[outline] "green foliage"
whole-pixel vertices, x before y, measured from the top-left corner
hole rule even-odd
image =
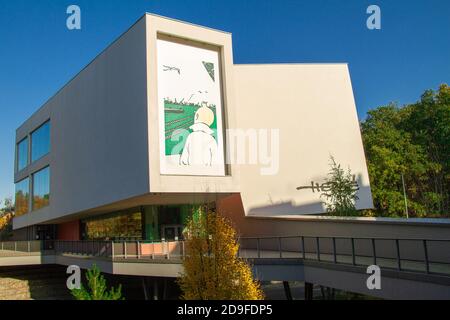
[[[355,207],[355,203],[358,199],[357,194],[357,187],[354,176],[351,172],[349,167],[347,171],[346,171],[339,165],[331,155],[330,158],[330,170],[325,183],[325,187],[320,196],[326,198],[326,202],[325,202],[328,214],[336,216],[353,216],[358,214],[358,213]]]
[[[450,87],[446,85],[441,85],[438,91],[428,90],[422,95],[421,100],[414,104],[407,105],[401,108],[394,104],[383,106],[368,112],[368,117],[361,125],[362,134],[368,165],[369,174],[376,215],[383,216],[404,216],[404,202],[401,175],[404,175],[410,216],[422,217],[429,216],[449,216],[450,160]]]
[[[116,289],[112,286],[109,292],[107,290],[106,281],[97,266],[93,265],[91,269],[87,271],[86,278],[88,286],[87,290],[82,284],[80,289],[73,289],[71,292],[73,296],[76,300],[123,300],[121,290],[121,285]]]

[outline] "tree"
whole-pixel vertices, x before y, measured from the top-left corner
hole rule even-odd
[[[438,91],[427,90],[418,102],[401,108],[394,104],[380,107],[369,111],[367,119],[361,123],[361,129],[366,155],[370,180],[376,215],[387,216],[404,216],[404,197],[402,185],[402,175],[404,176],[409,212],[411,216],[419,217],[437,215],[449,215],[450,163],[450,88],[446,85],[441,85]]]
[[[73,289],[71,292],[73,296],[76,300],[123,300],[121,290],[121,284],[116,290],[113,286],[108,293],[107,289],[105,277],[101,273],[98,267],[94,264],[92,268],[87,271],[86,278],[88,286],[87,290],[82,284],[80,289]]]
[[[186,256],[183,262],[184,272],[178,281],[182,291],[182,298],[188,300],[258,300],[263,299],[263,294],[258,282],[254,280],[250,266],[243,260],[237,257],[239,246],[236,236],[236,232],[228,220],[216,213],[208,210],[203,206],[197,208],[188,222],[185,231],[186,244],[185,242]]]
[[[449,212],[450,200],[449,194],[450,180],[450,87],[444,84],[439,87],[438,91],[428,90],[422,95],[420,101],[404,108],[406,112],[405,119],[402,127],[411,134],[411,137],[415,144],[422,146],[431,167],[428,176],[424,178],[424,188],[420,189],[424,204],[428,210],[438,212]]]
[[[328,214],[340,216],[350,216],[357,215],[357,211],[355,207],[355,202],[358,200],[357,193],[358,188],[355,179],[350,170],[350,168],[346,171],[339,165],[331,155],[330,157],[330,170],[322,191],[321,197],[326,198],[326,207]]]
[[[4,201],[4,206],[0,210],[0,240],[7,240],[12,234],[12,219],[14,216],[14,206],[11,198],[6,198]]]

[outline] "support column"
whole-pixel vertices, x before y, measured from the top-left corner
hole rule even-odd
[[[156,278],[154,278],[153,285],[153,300],[159,300],[158,295],[159,295],[158,290],[158,279]]]
[[[287,300],[293,300],[290,288],[289,283],[288,281],[283,281],[284,290],[286,295]]]
[[[305,300],[313,300],[313,284],[311,283],[305,282],[304,288],[305,296]]]
[[[143,290],[144,292],[144,299],[147,300],[148,300],[148,295],[147,290],[146,279],[144,276],[142,279]]]

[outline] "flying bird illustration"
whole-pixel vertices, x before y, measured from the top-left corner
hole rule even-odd
[[[180,73],[181,75],[181,71],[180,68],[170,66],[164,65],[163,64],[163,69],[164,67],[163,71],[177,71],[179,75]]]

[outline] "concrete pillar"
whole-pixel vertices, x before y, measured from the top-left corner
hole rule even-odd
[[[311,283],[305,282],[304,288],[305,296],[305,300],[313,300],[313,284]]]
[[[142,277],[142,282],[144,294],[144,299],[147,300],[148,300],[147,287],[146,282],[146,278],[144,277]]]
[[[158,279],[156,278],[154,278],[153,285],[153,300],[159,300],[158,294],[159,296],[158,287]]]
[[[290,288],[289,283],[288,281],[283,281],[284,290],[286,295],[287,300],[293,300]]]

